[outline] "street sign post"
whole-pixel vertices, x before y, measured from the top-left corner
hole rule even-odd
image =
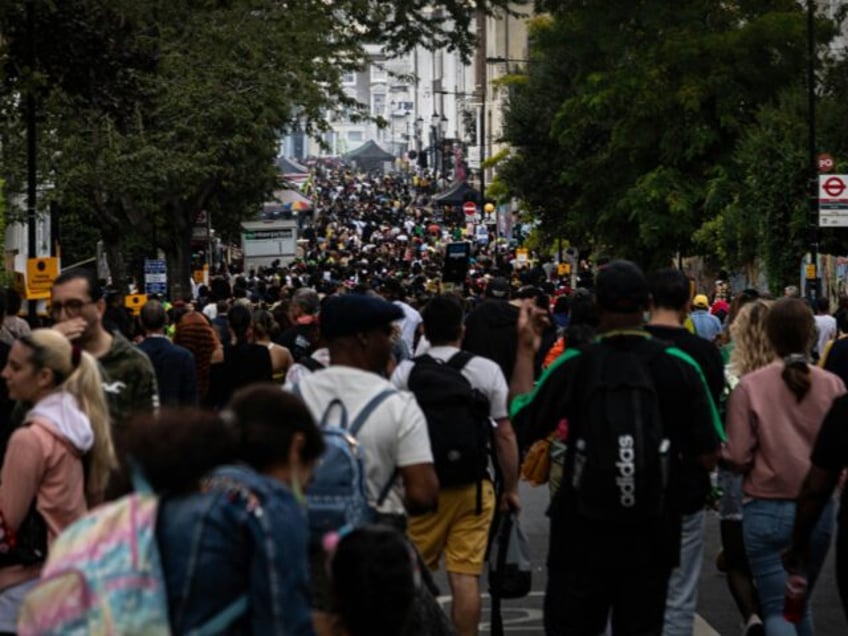
[[[848,175],[819,175],[818,199],[819,205],[819,227],[848,227]]]
[[[164,295],[167,293],[167,268],[165,259],[145,259],[144,270],[145,294],[151,295],[155,294]]]
[[[821,153],[817,156],[817,160],[818,168],[820,173],[828,173],[832,171],[835,166],[835,162],[833,158],[830,154],[826,153]]]
[[[463,211],[466,216],[473,216],[477,214],[477,206],[475,202],[471,201],[468,201],[463,204]]]

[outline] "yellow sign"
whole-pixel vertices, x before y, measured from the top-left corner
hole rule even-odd
[[[815,280],[817,277],[817,271],[816,265],[811,263],[806,265],[806,276],[807,280]]]
[[[133,294],[125,296],[125,306],[131,310],[134,316],[138,316],[141,309],[148,299],[146,294]]]
[[[558,276],[567,276],[571,274],[571,263],[559,263],[557,270]]]
[[[527,249],[523,248],[517,248],[516,251],[516,260],[518,264],[523,265],[527,264],[529,260],[529,253]]]
[[[26,297],[29,300],[40,299],[49,299],[53,282],[58,275],[59,266],[57,257],[41,257],[28,259],[27,264],[26,287]]]

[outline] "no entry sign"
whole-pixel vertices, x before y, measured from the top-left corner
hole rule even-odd
[[[818,196],[819,202],[819,227],[848,227],[848,175],[820,175]]]
[[[468,201],[463,204],[463,210],[466,216],[474,216],[477,212],[477,208],[476,204],[472,201]]]

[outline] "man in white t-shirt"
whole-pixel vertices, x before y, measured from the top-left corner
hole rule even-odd
[[[816,314],[814,317],[817,334],[816,354],[820,357],[824,354],[828,342],[836,338],[838,334],[836,319],[829,314],[829,300],[825,297],[820,297],[816,299]]]
[[[411,519],[408,533],[429,568],[436,570],[443,554],[453,597],[452,617],[458,636],[476,636],[481,613],[479,578],[482,572],[489,531],[495,507],[499,503],[502,510],[520,510],[518,491],[518,452],[516,438],[508,414],[508,384],[498,364],[484,357],[467,354],[457,360],[466,361],[460,370],[471,386],[488,398],[490,420],[495,424],[494,439],[495,453],[504,481],[504,490],[500,502],[495,501],[494,489],[490,480],[441,488],[437,510]],[[450,295],[434,297],[423,310],[424,332],[431,345],[426,355],[446,364],[461,352],[459,347],[464,335],[462,305],[457,297]],[[392,382],[400,389],[408,389],[416,365],[424,362],[401,361],[392,376]],[[416,389],[416,375],[410,384]]]
[[[422,323],[422,318],[421,314],[404,300],[405,296],[404,288],[401,282],[393,278],[389,278],[383,285],[379,291],[384,298],[402,309],[403,315],[400,321],[401,337],[405,342],[410,352],[415,351],[419,327]]]
[[[303,378],[297,385],[300,394],[316,421],[320,421],[331,402],[338,399],[344,406],[350,423],[372,398],[392,385],[384,376],[392,345],[390,338],[392,323],[403,315],[400,308],[379,298],[353,294],[330,297],[324,304],[321,314],[321,330],[330,351],[331,367]],[[380,494],[394,478],[395,482],[385,500],[378,508],[379,513],[398,517],[426,513],[435,507],[438,494],[438,483],[434,467],[425,417],[411,394],[399,391],[383,402],[365,422],[357,435],[357,441],[364,452],[368,497],[375,507]]]

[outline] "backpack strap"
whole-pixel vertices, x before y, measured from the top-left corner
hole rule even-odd
[[[349,427],[345,426],[353,437],[355,437],[367,419],[385,399],[397,393],[397,390],[393,388],[387,388],[374,396],[360,411]],[[338,400],[333,400],[327,408],[328,411],[336,401],[342,403]],[[345,415],[345,425],[346,423],[346,413]]]
[[[445,362],[448,366],[458,371],[462,371],[467,364],[474,356],[474,355],[466,351],[460,350]]]
[[[249,603],[247,595],[243,594],[217,614],[200,626],[188,632],[186,636],[213,636],[224,632],[236,620],[246,613]]]
[[[322,370],[326,368],[323,364],[314,358],[310,356],[303,356],[296,362],[306,368],[313,373]]]
[[[322,429],[326,427],[328,423],[330,413],[334,407],[338,407],[341,413],[341,417],[338,426],[343,429],[348,429],[348,419],[347,410],[343,402],[338,398],[334,398],[326,407],[319,423],[319,429]],[[355,438],[355,433],[351,429],[351,433]]]

